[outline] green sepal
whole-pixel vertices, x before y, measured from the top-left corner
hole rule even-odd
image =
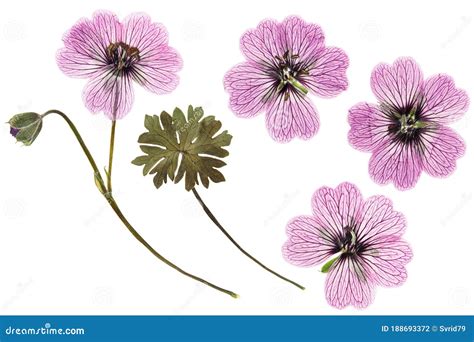
[[[338,257],[333,258],[328,261],[322,266],[321,271],[323,273],[328,273],[332,266],[340,257],[341,256],[336,256]]]
[[[26,146],[30,146],[35,140],[41,131],[42,127],[42,116],[36,113],[32,112],[27,112],[14,115],[8,122],[10,126],[10,130],[11,134],[15,137],[17,141],[22,142]]]

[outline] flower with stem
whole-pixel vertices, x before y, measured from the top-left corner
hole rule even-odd
[[[121,210],[106,183],[90,151],[86,145],[81,135],[76,127],[69,117],[61,111],[52,109],[41,115],[37,114],[41,121],[46,117],[52,114],[58,115],[65,120],[76,138],[81,148],[88,160],[93,170],[95,184],[110,206],[115,213],[132,235],[156,257],[167,265],[184,275],[215,289],[236,298],[239,296],[235,293],[225,289],[190,273],[177,266],[162,255],[147,242],[130,223]],[[12,125],[11,130],[16,129]]]
[[[155,93],[162,94],[172,91],[178,85],[178,77],[176,73],[181,67],[181,60],[177,52],[167,45],[167,32],[161,24],[152,23],[146,14],[134,14],[126,18],[122,24],[114,15],[108,12],[96,12],[92,20],[81,19],[64,37],[65,47],[57,52],[57,61],[60,69],[71,77],[91,78],[84,90],[84,103],[93,112],[103,111],[112,122],[109,155],[109,167],[105,170],[106,182],[93,157],[76,127],[67,115],[58,110],[50,110],[41,115],[37,114],[27,116],[23,114],[14,116],[10,121],[11,132],[18,140],[30,145],[39,133],[45,117],[55,113],[66,121],[79,143],[93,170],[95,184],[112,209],[132,235],[156,257],[167,265],[184,275],[237,299],[238,295],[184,270],[167,259],[156,250],[141,236],[124,215],[112,193],[112,167],[114,148],[116,121],[129,112],[133,101],[131,81],[134,80]]]
[[[103,11],[94,12],[92,20],[84,18],[78,21],[63,37],[64,47],[59,50],[56,57],[59,68],[67,75],[72,77],[90,79],[83,90],[83,98],[85,105],[92,113],[103,112],[112,121],[110,141],[109,166],[106,171],[107,177],[107,187],[111,192],[112,184],[112,166],[116,124],[116,120],[124,117],[131,109],[134,97],[132,82],[136,82],[155,94],[164,94],[169,93],[177,87],[179,80],[177,73],[182,68],[182,61],[177,51],[168,45],[168,36],[166,28],[161,24],[152,22],[149,16],[143,13],[133,13],[120,22],[114,13]]]
[[[400,213],[393,210],[392,202],[383,196],[372,196],[364,201],[356,186],[349,183],[343,183],[334,189],[323,186],[314,193],[312,201],[313,216],[296,216],[287,225],[288,239],[283,247],[283,255],[288,262],[297,266],[310,267],[325,262],[321,269],[322,273],[327,273],[325,290],[326,298],[330,305],[340,309],[350,305],[360,308],[365,308],[372,302],[376,285],[390,287],[402,285],[407,277],[405,266],[412,258],[411,248],[402,238],[406,225],[405,217]]]
[[[416,62],[411,58],[399,58],[392,65],[380,64],[372,71],[371,86],[379,104],[372,104],[363,102],[355,105],[349,111],[349,122],[351,127],[348,136],[351,145],[360,151],[373,152],[369,164],[369,172],[374,181],[380,184],[394,183],[396,189],[405,190],[414,187],[423,171],[434,177],[446,177],[455,170],[456,160],[464,154],[465,146],[462,138],[447,125],[461,117],[468,110],[469,100],[465,91],[455,87],[453,79],[447,75],[439,74],[424,80],[421,70]]]
[[[348,83],[346,75],[348,64],[348,58],[344,51],[335,47],[326,47],[322,30],[318,25],[307,23],[298,17],[289,16],[280,23],[273,20],[264,20],[254,29],[248,30],[241,38],[240,44],[241,50],[246,58],[245,62],[237,65],[227,72],[224,78],[224,86],[230,97],[230,108],[237,116],[247,118],[253,117],[262,111],[266,113],[266,126],[272,138],[279,142],[288,142],[297,136],[303,139],[308,139],[315,135],[319,128],[319,120],[317,112],[307,94],[311,93],[324,97],[333,97],[347,89]]]
[[[132,163],[139,166],[143,166],[143,175],[153,174],[154,185],[159,189],[168,179],[177,183],[184,178],[186,191],[191,191],[209,218],[240,252],[264,269],[279,278],[301,289],[305,287],[271,269],[249,253],[237,242],[215,217],[198,192],[196,188],[200,181],[204,187],[208,188],[211,181],[216,183],[226,181],[219,169],[227,164],[220,159],[226,157],[229,153],[224,147],[230,145],[232,137],[226,130],[219,133],[222,126],[221,122],[216,120],[214,116],[205,116],[202,108],[189,106],[186,115],[179,108],[175,109],[171,115],[164,111],[159,115],[145,116],[145,127],[147,131],[141,135],[138,140],[141,149],[145,154],[134,159]]]

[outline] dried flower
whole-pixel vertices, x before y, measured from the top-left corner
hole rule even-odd
[[[406,223],[403,215],[393,210],[391,201],[384,196],[373,196],[364,201],[356,186],[349,183],[343,183],[334,189],[323,187],[316,191],[312,199],[313,216],[300,216],[293,219],[287,225],[288,240],[283,247],[283,254],[287,261],[295,265],[305,267],[317,265],[326,261],[322,268],[322,273],[328,273],[326,281],[326,298],[330,305],[340,309],[350,305],[360,308],[365,308],[372,302],[376,285],[391,287],[400,285],[405,281],[407,276],[405,265],[410,261],[412,254],[410,247],[401,237],[405,230]]]
[[[331,47],[325,47],[323,32],[318,25],[306,23],[301,18],[290,16],[281,23],[270,20],[262,21],[256,29],[249,30],[242,36],[240,45],[242,52],[246,58],[246,62],[237,65],[225,74],[224,85],[226,90],[230,95],[230,108],[239,117],[253,117],[262,111],[266,112],[266,126],[272,138],[279,142],[287,142],[297,136],[303,139],[308,139],[315,135],[319,128],[319,120],[317,112],[307,95],[309,91],[322,97],[334,97],[347,88],[346,70],[348,66],[348,58],[342,49]]]
[[[170,93],[177,87],[179,80],[177,73],[181,68],[182,62],[178,53],[168,45],[168,33],[162,24],[155,23],[145,14],[132,14],[120,22],[116,16],[109,12],[100,11],[94,14],[92,20],[86,19],[79,20],[66,34],[63,39],[65,46],[57,52],[57,62],[60,69],[67,75],[73,77],[90,79],[83,92],[83,99],[86,106],[91,112],[96,113],[102,111],[112,120],[122,118],[130,111],[134,97],[132,85],[133,80],[152,92],[158,94]]]
[[[32,112],[27,112],[15,115],[9,120],[10,130],[11,135],[16,138],[16,140],[22,143],[27,146],[31,145],[35,140],[41,131],[42,127],[42,116],[36,113]]]
[[[360,150],[373,153],[369,163],[369,171],[372,178],[379,184],[393,183],[398,189],[403,190],[414,187],[423,170],[435,177],[446,177],[454,171],[457,159],[464,155],[465,147],[463,140],[451,129],[445,125],[459,118],[467,111],[469,100],[465,91],[456,88],[453,79],[446,75],[438,74],[425,80],[417,63],[412,58],[399,58],[392,65],[380,64],[372,72],[371,87],[380,104],[359,103],[349,110],[349,121],[351,128],[348,138],[351,145]]]

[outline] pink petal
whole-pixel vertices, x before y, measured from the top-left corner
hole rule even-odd
[[[318,25],[307,23],[300,18],[295,16],[292,16],[285,18],[281,25],[282,35],[282,44],[285,50],[288,50],[291,55],[296,55],[298,56],[297,60],[307,62],[315,60],[316,55],[322,50],[324,49],[324,35],[321,29]]]
[[[295,92],[290,92],[289,98],[285,100],[282,94],[266,106],[266,125],[269,132],[273,139],[279,142],[287,142],[291,140],[296,136],[306,140],[310,138],[316,134],[319,128],[319,120],[317,112],[313,104],[309,101],[307,97]]]
[[[94,13],[92,21],[94,30],[99,37],[104,47],[106,48],[112,43],[116,43],[122,41],[122,26],[115,14],[110,12],[102,11],[98,11]]]
[[[68,76],[72,77],[81,78],[88,78],[93,75],[107,63],[99,60],[99,56],[96,58],[74,51],[68,48],[64,48],[57,51],[56,61],[61,71]]]
[[[131,76],[135,81],[150,91],[156,94],[166,94],[172,92],[179,85],[179,77],[177,73],[182,67],[182,61],[180,56],[176,50],[168,46],[160,46],[156,48],[156,54],[150,55],[145,59],[141,59],[135,64],[131,70]]]
[[[388,137],[387,132],[387,128],[391,123],[390,119],[375,105],[367,103],[359,103],[350,109],[348,118],[351,128],[348,135],[349,142],[354,147],[362,151],[372,151],[382,144]]]
[[[398,286],[404,283],[407,277],[407,274],[405,266],[412,258],[412,252],[410,246],[404,241],[392,238],[372,245],[360,255],[360,260],[368,274],[368,277],[376,284],[388,287]]]
[[[317,52],[314,65],[309,68],[309,75],[303,77],[302,83],[315,93],[323,97],[332,97],[337,95],[348,88],[348,82],[346,73],[349,63],[346,53],[341,49],[333,47],[329,47]]]
[[[466,112],[469,106],[469,99],[466,92],[464,90],[456,88],[453,80],[450,76],[440,74],[429,78],[425,82],[423,86],[423,96],[422,118],[439,123],[444,124],[449,123],[458,119]]]
[[[275,56],[282,56],[285,52],[282,46],[282,41],[283,39],[281,31],[281,25],[272,20],[264,20],[258,25],[256,29],[250,29],[241,37],[240,46],[242,52],[246,58],[259,64],[273,65],[275,62]]]
[[[405,190],[413,187],[418,180],[422,170],[422,162],[418,151],[416,145],[412,144],[408,144],[394,140],[388,140],[375,150],[369,162],[369,172],[374,181],[380,184],[386,184],[392,181],[396,187],[401,190]]]
[[[237,116],[246,117],[250,117],[254,116],[261,111],[265,104],[264,100],[266,96],[270,96],[272,91],[272,83],[275,81],[262,71],[262,68],[252,63],[243,63],[238,65],[237,65],[227,72],[224,78],[224,85],[225,89],[230,95],[230,108]]]
[[[159,57],[162,52],[161,47],[167,47],[168,43],[168,34],[166,29],[161,23],[153,23],[148,15],[143,13],[134,13],[125,18],[123,22],[123,39],[125,43],[139,50],[140,60],[147,63],[150,60],[165,59],[165,57],[161,58]]]
[[[422,146],[422,161],[424,170],[429,174],[436,177],[445,177],[452,173],[456,167],[456,160],[465,154],[465,144],[460,136],[448,127],[436,126],[434,128],[428,129],[422,134],[420,143]]]
[[[356,259],[352,257],[340,257],[332,266],[327,277],[325,286],[326,298],[329,304],[339,309],[351,305],[357,308],[366,308],[373,300],[373,286],[366,275],[367,271],[364,269],[364,265]]]
[[[356,232],[357,240],[367,246],[375,244],[379,241],[383,241],[389,238],[398,238],[404,233],[406,226],[406,221],[404,215],[396,211],[394,212],[391,200],[383,196],[372,196],[366,200],[361,211],[361,216],[356,227]]]
[[[284,258],[293,265],[307,267],[317,265],[326,259],[334,253],[334,245],[331,238],[327,234],[318,224],[313,217],[307,216],[301,216],[295,218],[288,223],[287,230],[288,239],[282,248]]]
[[[392,66],[385,64],[380,64],[373,70],[371,78],[371,87],[378,100],[382,103],[386,103],[399,110],[403,110],[410,107],[415,103],[423,85],[423,75],[416,62],[411,58],[398,58]]]
[[[320,226],[326,228],[334,241],[343,234],[343,228],[348,227],[358,220],[362,203],[362,197],[359,190],[355,185],[348,183],[343,183],[334,189],[327,187],[322,187],[315,192],[312,199],[313,212],[316,220]]]
[[[121,40],[121,27],[117,18],[114,14],[107,12],[96,12],[93,17],[92,21],[88,19],[81,19],[66,33],[63,39],[65,47],[59,50],[56,57],[57,63],[60,69],[67,75],[72,77],[85,78],[91,77],[95,73],[107,63],[107,57],[106,52],[109,45]]]
[[[130,110],[132,105],[134,96],[131,84],[131,78],[126,76],[117,76],[113,66],[107,66],[95,74],[91,80],[85,86],[83,94],[83,99],[87,108],[92,112],[95,113],[102,111],[112,120],[121,118],[127,114]]]
[[[134,80],[150,91],[157,94],[166,94],[172,92],[177,86],[179,82],[179,77],[177,73],[182,67],[182,60],[177,51],[168,46],[168,34],[165,27],[159,23],[153,23],[148,15],[140,13],[134,13],[124,19],[123,30],[123,35],[125,43],[138,49],[140,58],[138,62],[134,64],[131,73]]]

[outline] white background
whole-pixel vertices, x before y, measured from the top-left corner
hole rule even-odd
[[[102,114],[91,116],[82,104],[81,94],[85,81],[66,77],[58,69],[54,58],[63,34],[81,17],[90,17],[96,9],[109,9],[122,18],[132,12],[143,11],[168,28],[171,45],[181,52],[184,63],[180,85],[171,95],[156,96],[136,86],[135,104],[130,114],[118,123],[114,175],[114,192],[127,217],[151,244],[182,267],[241,294],[238,301],[188,279],[158,261],[129,234],[94,187],[91,170],[71,132],[59,117],[47,117],[42,134],[31,148],[15,144],[6,124],[0,130],[0,314],[474,314],[473,231],[474,124],[471,111],[453,127],[465,138],[468,152],[458,163],[458,170],[448,179],[436,179],[423,174],[415,189],[401,193],[391,185],[382,187],[372,182],[367,171],[370,154],[356,151],[347,143],[347,108],[360,101],[375,101],[369,85],[370,70],[379,62],[391,62],[399,56],[412,56],[419,62],[426,76],[441,72],[448,74],[473,97],[473,2],[355,1],[87,1],[17,1],[3,1],[0,6],[1,119],[4,123],[15,113],[32,110],[42,112],[55,107],[71,115],[101,167],[106,165],[110,123]],[[327,305],[324,295],[325,276],[316,269],[297,268],[286,263],[281,255],[286,223],[293,216],[311,213],[310,198],[319,186],[335,186],[344,180],[356,183],[366,197],[380,193],[392,198],[396,210],[403,212],[409,221],[405,237],[413,247],[414,257],[408,268],[408,281],[400,288],[378,288],[374,303],[364,311],[349,308],[341,312]],[[349,89],[333,100],[311,97],[320,113],[321,125],[319,134],[308,142],[296,140],[284,145],[272,141],[266,131],[263,115],[247,120],[237,118],[227,107],[228,96],[221,85],[224,72],[244,59],[239,50],[240,35],[266,17],[281,20],[290,14],[300,15],[307,21],[322,25],[327,44],[343,48],[350,56]],[[206,114],[216,115],[234,136],[224,173],[228,181],[198,190],[216,215],[242,245],[267,264],[307,286],[305,293],[265,272],[238,252],[206,217],[190,192],[185,192],[183,184],[164,186],[157,192],[150,177],[144,178],[140,169],[129,162],[140,153],[135,139],[144,131],[142,116],[189,105],[203,105]]]

